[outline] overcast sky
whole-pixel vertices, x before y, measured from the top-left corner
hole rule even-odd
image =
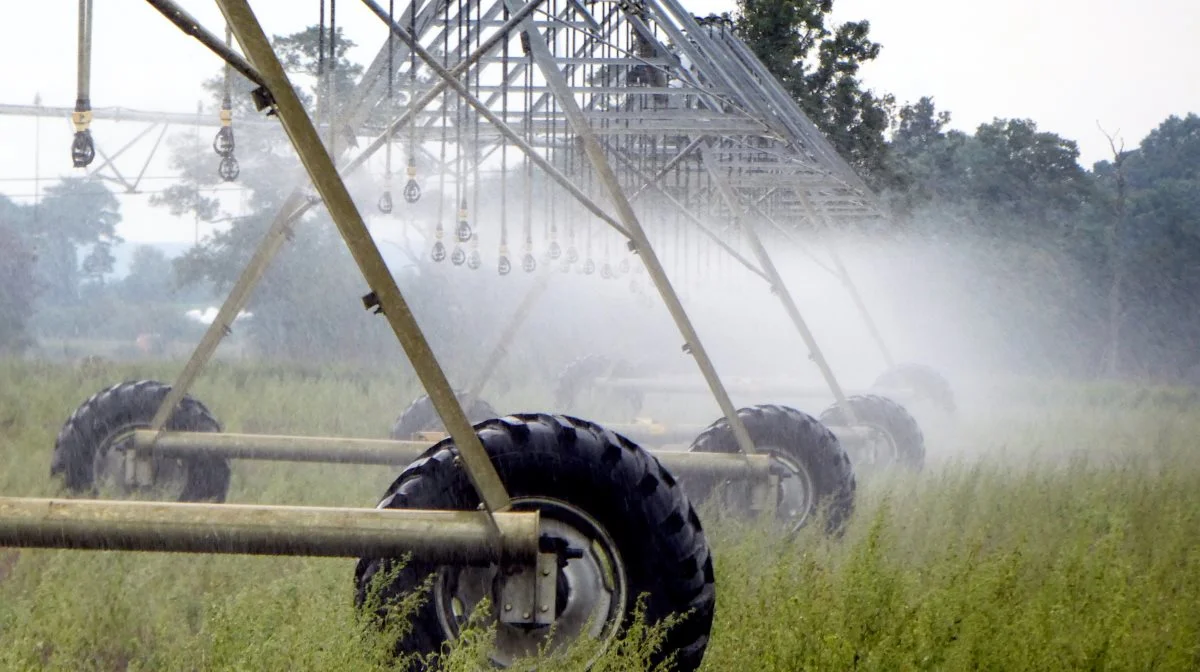
[[[1104,157],[1109,149],[1096,123],[1123,136],[1131,147],[1169,115],[1200,111],[1200,3],[1195,0],[921,0],[835,0],[835,21],[869,19],[872,37],[884,46],[879,59],[863,71],[866,85],[906,103],[927,94],[953,115],[953,126],[967,131],[995,117],[1032,118],[1042,128],[1079,141],[1085,167]],[[95,5],[92,106],[192,112],[201,96],[199,82],[216,72],[220,62],[195,41],[183,35],[143,1],[102,0]],[[75,81],[76,0],[5,1],[0,27],[0,103],[30,104],[39,93],[44,105],[73,106]],[[0,192],[23,200],[34,191],[34,167],[44,181],[72,173],[69,156],[70,130],[66,122],[0,117]],[[184,241],[193,239],[192,226],[146,205],[146,195],[122,197],[125,221],[120,232],[129,240]],[[252,4],[270,34],[290,33],[317,21],[318,0],[258,0]],[[365,63],[386,37],[385,29],[360,2],[338,2],[338,23],[360,47],[350,57]],[[206,0],[180,2],[216,33],[224,28],[214,4]],[[110,152],[142,128],[131,124],[107,125],[100,141]],[[695,14],[734,10],[733,3],[720,0],[683,0]],[[151,178],[165,177],[166,166],[157,161],[147,172]],[[124,169],[136,173],[141,164],[132,150]],[[167,180],[150,180],[148,189],[168,185]],[[205,128],[203,141],[207,147],[212,131]]]

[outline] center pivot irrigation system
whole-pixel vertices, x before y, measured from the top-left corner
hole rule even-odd
[[[400,14],[367,0],[362,3],[390,28],[385,44],[343,106],[309,116],[247,1],[216,0],[228,26],[224,41],[168,0],[147,1],[254,84],[254,104],[281,124],[307,172],[307,181],[294,189],[174,385],[145,381],[117,384],[91,397],[71,415],[57,438],[51,470],[76,494],[109,491],[176,501],[0,499],[0,546],[359,557],[354,583],[361,607],[374,580],[386,599],[416,589],[432,572],[434,588],[397,650],[427,652],[455,637],[476,605],[488,598],[500,626],[493,657],[501,666],[546,644],[617,636],[643,593],[649,622],[684,613],[659,652],[689,671],[702,661],[713,617],[715,590],[710,549],[690,501],[717,494],[732,512],[768,512],[793,531],[823,512],[827,531],[837,533],[853,508],[856,467],[888,460],[919,467],[925,455],[921,431],[901,405],[877,394],[847,396],[836,380],[768,253],[768,244],[799,244],[800,231],[884,218],[872,194],[726,25],[699,22],[674,0],[412,0]],[[305,213],[324,203],[367,282],[364,306],[388,320],[427,394],[401,416],[390,440],[229,434],[187,390],[213,354],[269,264]],[[498,417],[478,394],[558,268],[609,278],[642,275],[658,290],[723,417],[700,432],[640,423],[601,425],[567,416],[525,413]],[[491,167],[500,180],[497,272],[511,273],[507,236],[508,199],[515,201],[524,232],[519,269],[538,276],[470,388],[455,394],[342,181],[376,153],[397,143],[408,148],[406,203],[422,199],[418,158],[437,155],[440,200],[453,193],[454,223],[432,222],[430,260],[478,268],[481,227],[468,222],[469,191],[477,207],[481,168]],[[836,402],[820,419],[778,404],[736,409],[677,295],[654,245],[681,227],[766,281],[793,321]],[[231,459],[407,465],[374,510],[222,504],[229,485]],[[81,0],[79,83],[73,160],[78,167],[92,162],[88,69],[92,2]],[[627,378],[595,358],[560,378],[560,401],[586,383],[637,390],[687,391],[691,381],[657,382]],[[945,383],[924,368],[893,366],[880,383],[951,401]],[[890,366],[891,361],[840,260],[831,252],[832,271],[845,283]],[[550,208],[541,263],[535,254],[530,212]],[[592,226],[611,241],[599,266],[592,260]],[[381,114],[390,120],[367,146],[347,141],[370,129]],[[757,383],[746,389],[796,394],[796,386]],[[394,207],[389,185],[375,205],[385,213]],[[237,164],[222,169],[222,178],[235,179]],[[658,446],[648,451],[626,436]]]

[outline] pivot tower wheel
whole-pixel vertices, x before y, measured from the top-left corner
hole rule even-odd
[[[902,363],[886,371],[877,378],[872,386],[883,393],[894,392],[906,393],[916,400],[930,402],[948,413],[953,413],[958,409],[952,388],[944,376],[935,369],[927,365],[914,363]]]
[[[392,440],[411,440],[423,432],[445,432],[444,427],[428,395],[424,395],[414,400],[398,417],[389,433]],[[495,418],[499,415],[487,401],[477,397],[468,399],[466,392],[459,391],[455,393],[470,422],[475,424],[487,419]]]
[[[589,415],[597,413],[607,417],[625,416],[631,418],[639,412],[644,402],[644,395],[638,390],[620,390],[608,388],[599,388],[593,383],[598,379],[609,377],[622,377],[634,374],[634,367],[626,361],[611,359],[603,355],[594,353],[577,358],[566,365],[558,376],[555,392],[555,407]]]
[[[856,482],[849,458],[836,436],[818,420],[800,410],[778,405],[759,405],[738,410],[738,414],[757,450],[771,456],[771,473],[779,479],[774,505],[777,518],[791,531],[801,528],[823,509],[826,517],[826,532],[838,535],[853,511]],[[753,507],[751,490],[746,483],[723,483],[715,479],[698,479],[685,484],[694,500],[719,494],[726,495],[735,511],[747,511]],[[728,420],[722,417],[704,430],[689,447],[689,452],[739,453],[739,446]]]
[[[926,451],[923,433],[914,417],[900,404],[889,398],[877,395],[856,395],[845,398],[858,423],[853,427],[867,429],[866,435],[848,445],[848,452],[858,474],[875,473],[897,468],[918,471],[924,467]],[[830,427],[850,426],[845,410],[841,405],[835,404],[821,413],[820,421]]]
[[[433,589],[411,618],[411,625],[396,643],[396,653],[433,653],[458,635],[484,597],[491,599],[490,619],[498,625],[492,661],[501,668],[544,647],[555,649],[582,636],[598,639],[606,648],[628,623],[640,595],[646,595],[644,616],[652,624],[674,614],[684,618],[669,629],[658,659],[674,654],[678,670],[694,670],[701,662],[711,628],[715,599],[712,559],[700,522],[683,490],[653,456],[625,438],[585,421],[563,416],[525,414],[487,420],[475,428],[518,510],[537,510],[540,516],[542,552],[557,555],[554,603],[523,606],[506,597],[505,586],[514,576],[503,567],[458,567],[411,563],[399,567],[394,559],[362,558],[354,571],[358,608],[376,607],[375,617],[386,620],[386,604],[420,587],[431,576]],[[454,442],[448,438],[434,446],[401,473],[380,502],[379,508],[472,510],[481,504],[459,462]],[[554,627],[529,622],[532,615],[553,613]]]
[[[125,457],[133,446],[133,432],[139,429],[149,429],[154,416],[171,387],[161,382],[144,380],[119,383],[97,393],[83,403],[67,420],[57,436],[50,469],[51,477],[61,477],[66,488],[73,493],[91,496],[109,488],[124,497],[147,497],[170,501],[224,501],[230,482],[230,467],[225,459],[201,456],[184,458],[152,457],[153,486],[133,487],[125,480]],[[166,423],[165,430],[191,432],[221,432],[221,426],[208,409],[200,402],[189,395],[183,398]]]

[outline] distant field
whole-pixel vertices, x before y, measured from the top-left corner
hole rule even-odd
[[[701,511],[717,557],[718,612],[705,670],[1200,670],[1200,403],[1190,391],[1056,384],[1008,389],[1001,399],[968,404],[957,419],[927,419],[932,467],[922,474],[860,484],[859,508],[844,539],[829,542],[808,531],[793,539],[724,520],[706,506]],[[357,622],[352,603],[352,560],[0,550],[0,670],[391,670],[381,638]],[[306,379],[288,372],[224,366],[205,376],[194,391],[232,431],[385,437],[395,415],[417,392],[407,382],[357,377]],[[0,363],[0,496],[60,495],[47,473],[54,437],[70,412],[93,392],[125,378],[175,376],[179,365],[80,371],[65,366]],[[236,463],[230,502],[372,506],[396,473],[385,468]],[[639,642],[633,641],[604,660],[607,670],[637,670]],[[477,640],[444,662],[447,670],[474,669]],[[537,669],[578,669],[564,660]],[[540,397],[531,393],[506,408]]]

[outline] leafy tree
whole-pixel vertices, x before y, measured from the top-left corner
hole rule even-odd
[[[886,182],[886,133],[894,100],[890,95],[878,95],[864,88],[857,76],[862,64],[874,60],[882,47],[869,39],[869,21],[848,22],[837,26],[828,26],[828,17],[833,8],[833,0],[739,0],[736,24],[740,36],[838,150],[861,174],[878,185]]]
[[[115,260],[111,250],[111,245],[107,242],[99,242],[92,246],[91,250],[81,263],[81,270],[84,277],[94,284],[103,285],[105,275],[112,272]]]
[[[122,279],[119,291],[124,299],[131,302],[141,302],[161,300],[168,296],[175,285],[174,266],[163,251],[152,246],[140,245],[132,252],[128,276]]]
[[[120,205],[114,194],[102,183],[81,178],[65,178],[59,183],[48,187],[34,217],[28,222],[29,240],[37,254],[36,277],[44,300],[71,305],[77,301],[80,282],[84,275],[96,280],[113,271],[114,260],[111,254],[111,246],[122,241],[116,234],[116,226],[121,220]],[[79,250],[90,247],[86,268],[81,268]]]
[[[1200,319],[1195,318],[1195,298],[1200,292],[1200,206],[1200,116],[1191,113],[1185,117],[1171,116],[1143,139],[1138,148],[1121,157],[1128,196],[1127,221],[1117,242],[1122,252],[1128,292],[1120,316],[1123,329],[1129,332],[1131,350],[1127,355],[1135,371],[1161,377],[1177,377],[1184,371],[1195,382],[1200,380],[1200,357],[1192,345],[1200,339]],[[1115,162],[1097,164],[1096,173],[1110,175],[1116,171]]]
[[[248,304],[255,317],[246,327],[262,351],[285,357],[311,359],[324,356],[334,349],[375,353],[387,337],[385,325],[364,320],[360,299],[365,286],[324,208],[316,208],[295,225],[296,234],[274,261]],[[282,206],[289,189],[303,180],[303,171],[283,133],[278,128],[237,129],[237,156],[242,169],[237,182],[249,191],[248,207],[255,214],[235,219],[231,226],[215,233],[175,262],[180,282],[186,285],[209,284],[221,292],[231,287],[270,226],[272,217]],[[215,155],[196,156],[191,142],[184,138],[175,145],[172,161],[184,178],[157,201],[177,213],[189,212],[209,222],[225,215],[216,200],[201,196],[200,188],[218,184]],[[318,79],[317,27],[310,27],[295,34],[273,38],[276,52],[313,117],[322,81]],[[324,99],[344,106],[363,68],[344,57],[355,44],[338,32],[336,64],[331,68],[328,59],[320,66],[335,94]],[[235,118],[259,117],[246,95],[254,85],[235,73],[231,84]],[[214,112],[223,95],[223,75],[206,82]]]
[[[30,208],[17,205],[4,196],[0,196],[0,352],[18,351],[28,345],[27,324],[33,313],[34,300],[37,292],[34,271],[35,257],[26,237],[21,232],[31,219]]]

